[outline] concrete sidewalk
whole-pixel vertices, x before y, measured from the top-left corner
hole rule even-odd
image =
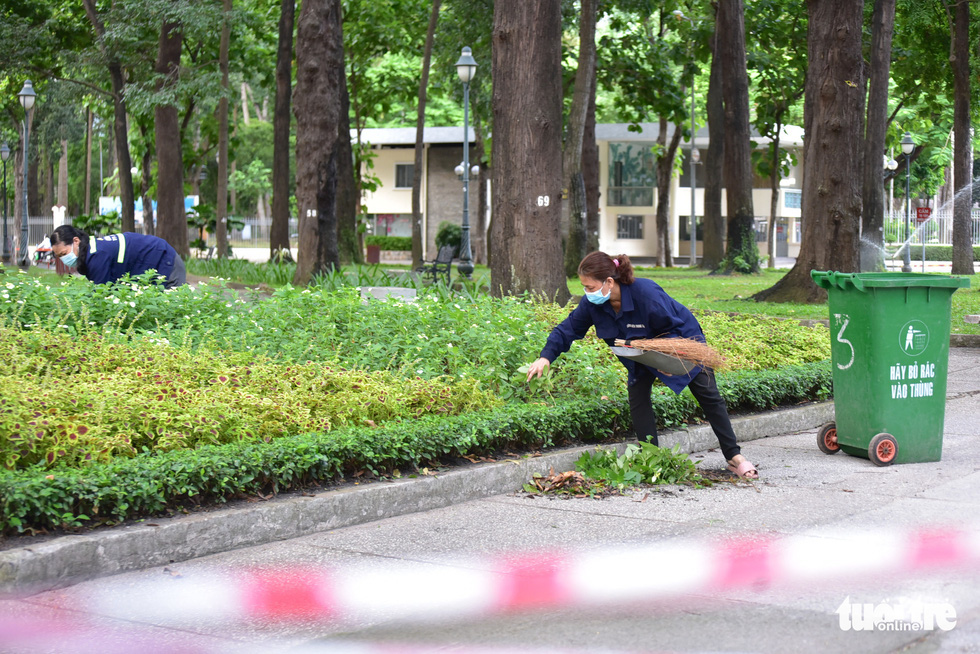
[[[952,348],[950,358],[943,461],[878,468],[860,457],[822,455],[816,448],[816,427],[831,416],[828,405],[741,419],[735,429],[743,441],[750,432],[778,434],[745,443],[743,451],[759,468],[762,480],[753,484],[718,484],[708,489],[649,488],[601,500],[532,498],[516,492],[534,469],[570,470],[577,451],[477,466],[435,478],[373,484],[182,518],[184,551],[160,552],[169,542],[126,536],[127,532],[165,533],[169,524],[117,529],[68,539],[87,539],[77,564],[90,560],[144,561],[149,567],[0,601],[0,614],[25,625],[37,620],[68,626],[63,639],[42,651],[111,651],[85,648],[87,635],[97,634],[100,643],[126,643],[137,635],[153,643],[152,651],[256,652],[263,651],[382,651],[377,644],[408,644],[418,653],[455,645],[454,651],[543,651],[824,652],[980,652],[980,573],[975,569],[912,574],[900,567],[873,579],[835,575],[850,553],[836,550],[829,535],[843,529],[910,530],[931,527],[980,528],[980,374],[980,349]],[[383,616],[342,622],[233,623],[205,619],[189,624],[143,614],[125,601],[106,604],[105,599],[140,597],[154,583],[179,589],[214,574],[248,567],[326,566],[335,569],[417,563],[428,567],[434,580],[448,573],[464,578],[469,568],[448,557],[488,557],[504,552],[552,552],[558,555],[677,542],[713,543],[747,535],[776,539],[807,534],[827,538],[827,550],[815,552],[812,566],[833,582],[803,586],[747,588],[693,593],[669,601],[639,602],[517,613],[462,622],[393,621]],[[850,602],[877,605],[903,598],[951,605],[956,611],[956,628],[913,632],[844,631],[835,612],[849,598]],[[9,581],[15,566],[29,570],[45,557],[49,564],[66,552],[48,545],[33,552],[0,552],[0,579]],[[671,437],[697,451],[703,468],[720,469],[724,464],[709,434],[681,433]],[[231,550],[181,561],[213,532],[217,513],[227,513],[223,537]],[[380,604],[400,581],[383,576],[363,582]],[[609,568],[609,585],[626,584],[634,568]],[[249,546],[267,526],[285,540]],[[649,565],[667,571],[674,562],[651,559]],[[3,648],[4,653],[42,650]],[[308,534],[290,538],[298,529]]]

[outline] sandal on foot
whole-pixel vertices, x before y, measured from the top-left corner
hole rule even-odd
[[[754,465],[746,459],[736,465],[730,461],[728,465],[728,470],[736,475],[740,478],[749,479],[758,479],[759,477],[758,473]]]

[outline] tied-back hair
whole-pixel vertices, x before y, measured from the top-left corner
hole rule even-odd
[[[627,255],[619,254],[612,257],[602,251],[596,251],[587,255],[579,264],[578,271],[579,276],[601,281],[610,277],[622,285],[631,285],[635,280],[632,263]]]
[[[89,251],[89,237],[86,232],[71,225],[61,225],[52,232],[49,237],[52,246],[60,244],[68,246],[72,245],[74,238],[79,238],[78,256],[78,260],[75,267],[77,271],[83,274],[87,271],[87,255]]]

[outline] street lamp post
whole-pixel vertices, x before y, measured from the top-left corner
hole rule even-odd
[[[4,264],[8,264],[10,257],[7,227],[7,196],[6,173],[6,164],[11,152],[8,145],[5,141],[0,147],[0,158],[2,158],[3,172],[3,183],[2,187],[3,197],[3,225],[2,236],[3,240],[2,253],[2,260]]]
[[[889,173],[889,181],[890,185],[889,190],[888,216],[890,221],[893,221],[894,216],[893,213],[894,173],[898,166],[898,162],[891,156],[884,156],[884,167]],[[883,233],[880,240],[883,247],[885,241]]]
[[[477,64],[469,47],[464,47],[459,59],[455,64],[458,75],[463,84],[464,98],[463,167],[463,207],[461,231],[461,247],[460,260],[457,267],[460,274],[469,280],[474,270],[471,250],[469,216],[469,198],[468,191],[470,171],[469,158],[469,137],[468,122],[469,84],[476,72]]]
[[[19,94],[19,101],[25,111],[24,123],[23,158],[23,178],[22,217],[19,259],[18,263],[26,268],[29,264],[28,241],[28,162],[30,127],[30,116],[36,100],[36,94],[30,80],[26,80]]]
[[[905,240],[903,248],[903,263],[902,272],[908,273],[911,272],[910,256],[910,211],[911,207],[910,186],[910,156],[914,149],[915,145],[910,132],[905,132],[901,141],[901,147],[906,160],[906,204],[905,227]]]

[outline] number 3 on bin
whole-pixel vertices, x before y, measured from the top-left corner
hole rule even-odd
[[[837,367],[842,370],[846,370],[853,364],[855,357],[855,351],[853,345],[848,339],[844,338],[844,332],[849,323],[849,316],[846,314],[834,314],[835,324],[840,324],[840,328],[837,333],[836,340],[850,348],[850,356],[846,363],[840,362],[846,357],[838,357]]]

